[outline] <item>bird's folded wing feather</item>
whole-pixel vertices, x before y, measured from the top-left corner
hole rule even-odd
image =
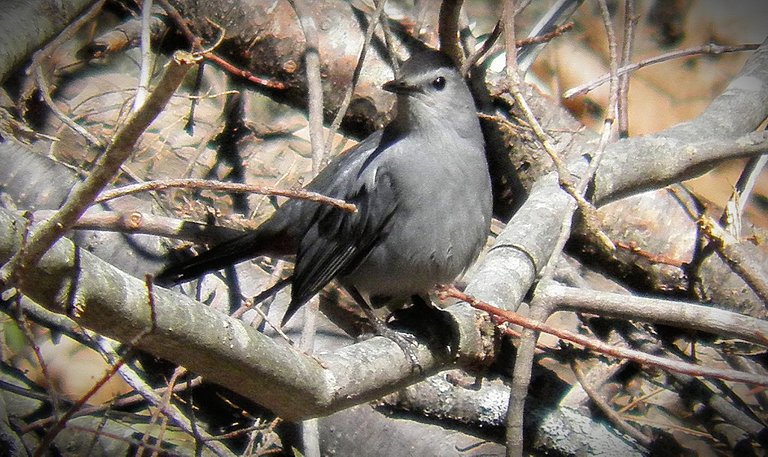
[[[386,171],[380,169],[376,171],[374,182],[362,183],[351,195],[347,194],[343,198],[357,205],[357,213],[345,213],[332,207],[324,207],[319,210],[315,219],[299,246],[293,280],[292,299],[284,320],[289,319],[292,314],[336,276],[350,272],[360,264],[386,233],[389,222],[396,208],[395,190],[389,175]]]

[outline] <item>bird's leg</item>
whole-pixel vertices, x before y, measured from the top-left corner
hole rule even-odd
[[[429,341],[438,343],[445,347],[450,347],[452,353],[456,351],[453,345],[456,339],[453,330],[455,324],[450,314],[446,311],[434,304],[428,295],[420,295],[416,294],[411,296],[411,300],[413,304],[410,308],[399,310],[395,312],[398,317],[410,322],[420,322],[425,325],[420,326],[427,334]]]
[[[397,344],[409,359],[413,370],[423,370],[414,350],[414,346],[416,342],[415,338],[411,335],[398,332],[390,328],[380,319],[374,313],[371,307],[357,289],[353,287],[348,287],[347,290],[353,298],[359,305],[368,318],[371,324],[373,325],[377,335],[388,338]]]
[[[291,283],[292,277],[278,279],[276,283],[265,290],[261,292],[252,298],[252,302],[253,306],[255,306],[275,295]]]

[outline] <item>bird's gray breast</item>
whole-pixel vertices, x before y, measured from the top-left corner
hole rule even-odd
[[[474,261],[486,239],[491,211],[490,181],[481,143],[455,138],[439,138],[432,143],[421,141],[418,148],[407,141],[394,145],[361,175],[364,184],[371,189],[370,198],[394,199],[394,210],[377,243],[355,269],[340,279],[343,283],[352,285],[371,296],[407,297],[414,294],[426,292],[436,284],[454,281]]]

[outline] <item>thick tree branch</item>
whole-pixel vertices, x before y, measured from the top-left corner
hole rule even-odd
[[[0,43],[13,43],[14,46],[0,46],[0,82],[4,81],[10,71],[15,67],[19,65],[63,28],[65,24],[69,24],[82,11],[92,3],[90,0],[62,0],[55,3],[58,7],[56,12],[47,9],[50,4],[32,0],[14,2],[13,8],[4,8],[0,15]]]
[[[177,362],[210,381],[221,384],[271,409],[288,420],[322,415],[381,396],[425,377],[448,365],[453,358],[441,347],[429,347],[419,344],[415,350],[424,371],[412,374],[411,361],[392,340],[378,337],[326,354],[320,354],[322,365],[315,359],[270,338],[239,321],[175,292],[155,287],[155,331],[142,337],[136,347],[160,357]],[[68,239],[62,239],[42,258],[38,266],[28,270],[21,291],[39,304],[55,312],[68,314],[79,324],[118,341],[130,341],[150,325],[152,320],[143,283],[75,246]],[[0,225],[10,228],[0,239],[0,262],[8,259],[19,249],[24,223],[1,210]]]
[[[634,296],[592,291],[559,285],[549,281],[545,287],[540,287],[541,298],[549,302],[560,310],[593,313],[601,316],[635,320],[675,326],[681,328],[706,332],[726,338],[735,338],[765,346],[768,345],[768,322],[748,316],[698,304]]]
[[[668,157],[677,158],[677,175],[665,174],[655,186],[661,186],[670,181],[690,177],[691,169],[703,173],[707,168],[700,164],[706,163],[710,169],[716,162],[712,157],[691,155],[686,152],[687,145],[719,142],[719,148],[728,144],[743,152],[745,147],[755,154],[763,150],[764,135],[752,133],[768,115],[768,41],[747,62],[742,71],[723,94],[716,98],[702,115],[690,121],[656,134],[622,140],[609,145],[595,177],[593,199],[598,204],[613,200],[630,193],[637,193],[650,187],[647,168],[636,163],[643,155],[650,162],[654,160],[665,161]],[[563,214],[569,205],[570,197],[559,188],[556,172],[538,179],[532,188],[526,202],[511,219],[476,271],[467,289],[467,293],[495,306],[515,310],[552,254]],[[588,168],[585,159],[570,164],[570,173],[580,176]],[[755,138],[760,138],[759,146],[754,148]],[[654,146],[647,155],[636,151],[648,151],[650,146]]]
[[[738,149],[754,146],[756,150],[744,154],[755,154],[764,149],[765,135],[749,136],[768,116],[768,41],[764,41],[748,60],[740,73],[699,117],[658,133],[629,139],[615,143],[597,171],[594,186],[594,203],[599,204],[654,187],[658,187],[703,173],[712,168],[717,161],[740,156]],[[763,145],[755,144],[757,138]],[[719,150],[725,146],[725,154]]]

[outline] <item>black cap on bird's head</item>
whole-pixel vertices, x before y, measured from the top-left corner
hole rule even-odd
[[[439,51],[430,49],[424,49],[416,52],[407,60],[403,64],[400,70],[400,77],[384,84],[383,89],[390,92],[398,94],[407,94],[419,92],[424,93],[425,86],[416,83],[419,81],[419,75],[425,75],[432,74],[441,70],[458,74],[454,65],[450,58],[445,54]],[[435,89],[442,90],[446,82],[446,76],[436,75],[430,83]]]
[[[404,131],[431,123],[443,123],[450,122],[454,130],[458,131],[474,127],[477,122],[474,101],[463,77],[446,54],[433,50],[422,50],[413,54],[401,67],[399,77],[384,84],[382,89],[397,94],[396,116],[393,120],[393,127]]]
[[[401,69],[401,75],[411,75],[430,70],[436,70],[442,68],[447,68],[456,69],[455,65],[448,55],[440,51],[431,49],[423,49],[413,53],[411,57],[402,64]]]

